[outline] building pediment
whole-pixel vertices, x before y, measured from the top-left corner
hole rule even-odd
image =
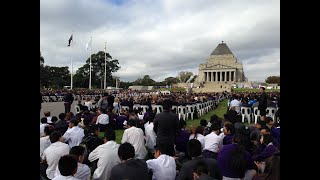
[[[201,66],[205,69],[212,69],[216,70],[223,69],[234,69],[234,67],[220,64],[205,64],[205,66]]]

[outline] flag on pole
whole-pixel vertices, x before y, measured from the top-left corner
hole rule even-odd
[[[87,52],[89,48],[89,44],[91,47],[91,43],[92,39],[91,37],[89,41],[86,45],[86,48]]]
[[[71,43],[72,40],[73,42],[73,34],[72,34],[68,41],[69,42],[68,47],[70,47]]]

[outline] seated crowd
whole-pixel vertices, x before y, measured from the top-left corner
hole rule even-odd
[[[191,94],[175,93],[168,95],[139,94],[135,96],[130,96],[126,93],[118,94],[115,98],[105,93],[100,99],[93,100],[89,99],[83,105],[80,100],[81,111],[75,115],[71,112],[64,113],[51,117],[50,112],[45,112],[45,117],[41,118],[40,129],[40,179],[46,179],[63,180],[67,179],[78,180],[134,179],[183,180],[201,179],[234,180],[251,179],[258,180],[262,179],[275,180],[280,179],[280,122],[276,122],[270,117],[253,124],[246,125],[242,123],[241,116],[235,109],[229,108],[222,118],[212,114],[209,121],[202,119],[198,125],[187,128],[188,121],[179,118],[177,114],[172,111],[172,105],[184,105],[211,100],[217,100],[222,97],[227,98],[240,100],[240,106],[251,106],[259,102],[258,94],[247,93],[234,95],[225,92],[212,94]],[[116,129],[125,129],[119,145],[116,141]],[[133,104],[149,105],[148,111],[143,113],[141,108],[133,110]],[[159,113],[152,109],[151,104],[158,104],[163,106],[163,112]],[[278,99],[278,94],[270,94],[270,101]],[[128,106],[130,109],[123,109],[122,106]],[[277,106],[277,101],[273,103]]]

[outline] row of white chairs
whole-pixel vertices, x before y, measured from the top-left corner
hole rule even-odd
[[[241,106],[240,111],[242,118],[242,122],[245,122],[245,117],[250,125],[252,119],[253,117],[256,125],[258,118],[260,118],[260,110],[258,110],[258,107],[254,107],[252,112],[252,108],[250,107],[242,107]],[[273,107],[267,107],[266,112],[266,116],[268,116],[272,117],[274,123],[275,121],[280,122],[280,119],[276,119],[276,117],[275,115],[277,111],[277,108]]]

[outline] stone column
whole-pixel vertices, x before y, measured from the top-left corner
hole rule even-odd
[[[211,71],[211,81],[214,82],[213,75],[213,71]]]
[[[236,71],[234,71],[234,80],[236,83]]]
[[[208,81],[207,80],[207,72],[203,72],[204,76],[203,75],[204,79],[204,82]]]

